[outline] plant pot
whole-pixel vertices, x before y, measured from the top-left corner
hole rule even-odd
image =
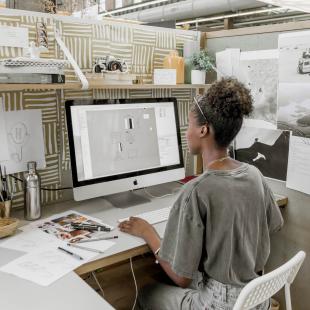
[[[194,84],[205,84],[206,76],[206,71],[194,70],[192,70],[191,73],[191,83]]]

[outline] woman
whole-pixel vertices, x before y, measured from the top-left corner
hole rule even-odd
[[[214,83],[205,95],[193,105],[189,114],[189,123],[187,133],[188,147],[193,155],[201,154],[203,159],[204,173],[184,186],[170,213],[162,242],[154,228],[148,223],[138,218],[133,218],[120,224],[120,230],[142,238],[147,242],[164,270],[177,286],[158,284],[144,288],[139,294],[138,309],[232,309],[235,302],[243,286],[258,276],[265,266],[270,250],[270,233],[281,228],[283,220],[272,193],[260,172],[253,166],[239,162],[227,156],[229,146],[241,128],[244,116],[248,116],[253,110],[252,99],[248,89],[236,80],[228,78]],[[268,309],[269,301],[259,306],[255,309]],[[202,280],[197,282],[198,270],[202,275]]]

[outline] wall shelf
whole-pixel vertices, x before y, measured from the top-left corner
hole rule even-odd
[[[107,85],[101,84],[94,82],[90,82],[89,89],[208,89],[211,84],[188,84],[166,85],[143,84],[123,85],[125,84],[113,85]],[[0,84],[0,92],[9,91],[34,90],[48,90],[54,89],[77,90],[81,90],[81,83],[65,83],[63,84]]]

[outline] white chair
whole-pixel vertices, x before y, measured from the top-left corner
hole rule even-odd
[[[293,281],[305,258],[306,254],[302,251],[300,251],[292,258],[289,261],[278,268],[260,277],[253,280],[246,285],[242,290],[234,306],[233,310],[246,310],[251,309],[267,300],[277,292],[285,285],[285,290],[286,310],[291,310],[292,308],[291,303],[290,286]]]

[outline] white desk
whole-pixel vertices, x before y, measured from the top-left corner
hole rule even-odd
[[[91,288],[73,271],[48,287],[43,287],[29,281],[1,272],[0,273],[0,310],[54,310],[67,308],[77,310],[81,310],[90,309],[95,310],[114,309],[106,301]],[[53,205],[46,206],[43,211],[43,218],[72,209],[100,219],[107,223],[117,228],[117,219],[165,207],[171,205],[175,201],[175,196],[170,196],[160,199],[154,199],[150,202],[124,209],[115,208],[109,202],[102,198],[94,199],[82,202],[76,202],[72,201]],[[119,235],[115,245],[99,256],[93,261],[82,266],[76,271],[79,274],[94,270],[100,267],[107,266],[130,257],[145,253],[148,249],[143,240],[121,232],[116,228],[115,230],[106,235]],[[24,253],[2,248],[0,248],[0,265],[3,265],[11,260],[16,258]],[[160,223],[155,226],[161,236],[165,228],[165,223]],[[22,211],[18,211],[12,215],[21,219],[23,215]],[[164,188],[175,188],[176,184],[167,184]],[[21,225],[27,224],[29,222],[23,221]]]

